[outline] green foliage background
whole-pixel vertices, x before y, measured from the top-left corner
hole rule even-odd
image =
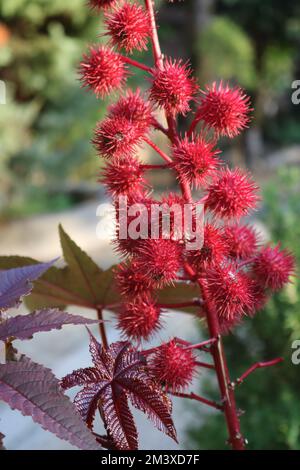
[[[104,103],[99,103],[89,94],[80,89],[76,69],[87,43],[95,39],[100,29],[100,19],[92,15],[85,5],[84,0],[33,0],[0,1],[0,21],[8,31],[9,39],[0,46],[1,79],[5,81],[7,88],[7,103],[0,111],[0,127],[1,151],[0,162],[2,194],[0,203],[4,208],[8,203],[17,210],[20,203],[25,213],[45,208],[47,197],[47,186],[58,187],[63,185],[67,178],[74,180],[89,178],[95,174],[97,163],[88,140],[96,120],[102,117],[104,110]],[[63,207],[69,202],[61,197],[54,203]]]

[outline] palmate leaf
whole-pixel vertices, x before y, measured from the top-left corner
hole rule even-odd
[[[34,310],[49,307],[65,307],[69,305],[76,305],[95,309],[98,305],[104,307],[108,304],[118,302],[120,297],[114,287],[113,276],[113,268],[104,271],[84,252],[77,246],[60,226],[59,229],[64,258],[67,264],[64,268],[51,267],[44,275],[34,282],[34,287],[30,295],[26,297],[25,301],[27,306],[30,310]],[[29,265],[38,263],[39,262],[31,258],[14,256],[2,256],[0,259],[0,269],[6,269]]]
[[[23,356],[18,362],[9,362],[5,364],[0,364],[0,399],[7,403],[13,409],[17,409],[25,416],[31,416],[34,421],[42,426],[42,428],[51,432],[60,438],[83,450],[96,450],[100,448],[96,442],[92,434],[83,422],[76,409],[68,397],[63,394],[59,386],[59,382],[50,370],[32,361],[27,356]]]
[[[120,342],[114,343],[105,351],[90,332],[91,341],[90,348],[94,367],[75,371],[62,379],[61,384],[64,389],[79,385],[83,386],[82,390],[76,395],[74,402],[83,419],[87,422],[88,426],[92,427],[94,416],[98,407],[108,433],[108,438],[112,439],[116,448],[123,450],[132,450],[137,448],[137,432],[133,418],[128,405],[128,399],[132,402],[133,406],[145,413],[157,428],[176,440],[176,433],[171,416],[171,405],[169,399],[147,374],[145,358],[127,342]]]
[[[1,323],[0,324],[0,340],[4,341],[11,337],[23,340],[31,338],[36,333],[49,331],[53,329],[59,329],[68,324],[78,325],[98,323],[98,320],[89,319],[78,315],[74,315],[55,309],[41,309],[43,310],[33,312],[26,315],[19,315],[8,319]]]
[[[47,271],[56,260],[52,260],[51,262],[35,264],[23,267],[16,267],[12,269],[8,269],[4,271],[0,271],[0,310],[5,310],[19,305],[22,297],[29,294],[33,287],[31,281],[33,281],[40,277],[45,271]]]

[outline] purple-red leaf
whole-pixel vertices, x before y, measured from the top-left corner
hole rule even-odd
[[[23,340],[31,338],[34,333],[41,332],[45,332],[54,329],[60,329],[63,325],[70,324],[76,325],[97,323],[99,321],[85,318],[81,316],[66,313],[57,309],[44,309],[25,315],[20,315],[8,319],[0,324],[0,340],[4,341],[8,338],[12,337]]]
[[[91,383],[85,386],[82,390],[78,392],[74,399],[74,403],[83,420],[86,422],[88,427],[92,428],[93,423],[98,404],[101,394],[103,390],[107,385],[107,381],[101,381],[97,383]]]
[[[117,443],[117,448],[121,450],[136,450],[138,447],[138,437],[136,428],[133,417],[128,405],[127,394],[119,387],[113,386],[106,389],[102,396],[102,400],[101,409],[106,427],[114,442]]]
[[[40,277],[45,271],[47,271],[56,260],[53,260],[47,263],[41,263],[23,267],[11,269],[4,271],[0,271],[0,310],[5,310],[16,306],[19,304],[22,297],[29,294],[33,287],[31,281],[33,281]]]
[[[157,428],[176,440],[176,433],[171,416],[171,404],[169,399],[147,374],[145,366],[145,358],[127,342],[120,342],[114,343],[105,351],[90,332],[90,350],[93,361],[94,367],[78,370],[66,376],[60,383],[64,389],[79,385],[84,387],[75,397],[75,404],[81,415],[91,427],[98,407],[108,433],[108,437],[112,439],[116,448],[124,450],[132,450],[137,448],[137,433],[132,414],[128,406],[128,397],[136,408],[144,412]]]
[[[133,373],[123,378],[118,381],[123,388],[129,392],[129,398],[134,407],[145,413],[149,420],[151,420],[155,427],[166,434],[177,442],[176,432],[171,417],[171,411],[172,407],[169,399],[157,385],[156,387],[146,374],[139,374]]]
[[[88,450],[96,450],[100,448],[96,442],[94,437],[83,422],[71,401],[62,392],[59,386],[59,382],[53,374],[51,370],[31,361],[31,360],[23,355],[20,361],[0,365],[0,399],[6,402],[12,409],[16,409],[26,416],[31,416],[33,420],[39,424],[46,430],[50,431],[60,438],[68,441],[75,446],[81,449]]]

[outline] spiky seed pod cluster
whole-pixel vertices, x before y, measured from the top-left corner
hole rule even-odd
[[[116,274],[118,288],[124,300],[124,308],[119,314],[119,326],[123,332],[134,339],[147,338],[156,331],[159,324],[159,310],[154,302],[160,289],[175,282],[179,275],[185,272],[185,262],[190,263],[197,276],[202,279],[219,318],[222,331],[228,331],[246,315],[252,315],[264,305],[271,290],[282,288],[294,271],[294,260],[288,252],[277,247],[260,247],[257,234],[251,227],[239,220],[257,207],[259,200],[258,189],[248,173],[238,168],[230,169],[224,165],[216,143],[221,136],[233,138],[249,124],[250,100],[241,89],[221,82],[207,86],[197,98],[198,88],[188,63],[170,58],[163,58],[159,66],[142,69],[149,72],[149,91],[145,94],[138,90],[122,90],[129,72],[128,67],[135,62],[121,54],[146,49],[151,31],[148,10],[134,2],[107,0],[90,0],[90,7],[104,10],[109,45],[92,46],[84,57],[80,67],[82,84],[101,98],[120,90],[119,99],[109,106],[107,116],[97,124],[93,140],[97,153],[107,161],[101,179],[110,195],[115,201],[117,220],[117,237],[115,244],[117,252],[128,259],[121,264]],[[173,136],[169,154],[172,160],[168,167],[175,172],[180,184],[187,184],[203,192],[202,199],[207,217],[203,228],[203,245],[192,251],[185,250],[185,219],[183,212],[187,197],[174,193],[164,194],[158,202],[146,192],[146,188],[152,191],[145,168],[137,154],[145,140],[149,142],[149,133],[155,129],[164,130],[155,116],[158,107],[165,111],[168,123],[180,114],[188,114],[192,100],[197,104],[190,131],[183,136]],[[146,230],[136,238],[121,238],[121,226],[124,221],[128,230],[138,216],[141,224],[146,218]],[[119,195],[128,197],[128,207],[138,203],[144,206],[133,216],[119,210],[118,201]],[[156,228],[151,217],[152,207],[161,203],[170,208],[169,220],[160,214]],[[182,353],[182,347],[172,342],[166,348],[176,354]],[[158,229],[158,238],[151,238],[152,229]],[[192,223],[195,230],[194,217]]]
[[[170,403],[164,392],[193,397],[180,393],[192,383],[197,368],[203,365],[216,369],[222,394],[227,382],[226,359],[216,342],[209,345],[207,351],[213,352],[214,366],[196,361],[194,350],[202,348],[177,338],[140,354],[132,342],[148,341],[161,328],[163,308],[179,309],[201,305],[201,313],[206,314],[208,327],[212,339],[229,332],[247,316],[251,317],[264,306],[272,292],[282,288],[294,273],[294,260],[290,253],[279,246],[261,246],[256,231],[239,219],[256,209],[259,200],[258,189],[248,173],[238,168],[228,169],[218,150],[218,139],[225,137],[233,138],[247,127],[250,119],[250,101],[242,89],[222,82],[208,85],[201,92],[188,63],[162,55],[157,39],[153,2],[145,1],[145,7],[133,0],[88,0],[89,6],[97,12],[103,11],[106,31],[102,36],[109,36],[108,45],[93,45],[83,57],[80,67],[82,85],[101,99],[118,92],[118,99],[109,106],[107,116],[96,126],[93,142],[98,154],[106,162],[100,180],[113,200],[116,216],[116,231],[115,250],[123,259],[114,271],[117,302],[110,305],[116,315],[117,327],[130,342],[119,342],[105,348],[92,339],[91,350],[95,367],[78,371],[72,377],[73,383],[89,382],[74,400],[81,414],[86,415],[86,401],[94,408],[87,421],[90,426],[96,407],[100,406],[103,419],[110,434],[104,440],[108,448],[135,449],[137,445],[137,433],[128,407],[127,398],[133,397],[133,405],[137,404],[133,389],[137,390],[141,408],[170,436],[175,437],[170,416]],[[177,179],[181,193],[170,192],[155,200],[147,171],[169,169]],[[149,76],[147,92],[123,89],[132,67],[136,67]],[[144,163],[139,152],[145,143],[164,159],[164,165]],[[146,50],[150,39],[155,62],[150,65],[127,55]],[[183,136],[175,123],[177,118],[190,112],[193,105],[190,128]],[[169,150],[163,150],[151,141],[154,131],[161,131],[170,141]],[[230,414],[234,419],[234,399],[222,402],[228,424]],[[93,384],[95,372],[109,377],[100,399],[98,378]],[[190,300],[186,283],[198,284],[200,298]],[[174,285],[177,293],[184,292],[182,300],[167,304]],[[229,442],[237,442],[239,448],[243,447],[242,438],[235,431]],[[188,217],[185,211],[187,202],[193,207]],[[191,189],[197,190],[198,200],[194,202]],[[186,243],[196,240],[197,244],[192,248]],[[153,221],[153,208],[158,215]],[[103,344],[107,342],[102,330]]]
[[[174,392],[180,392],[190,385],[195,375],[196,369],[196,363],[193,351],[177,343],[175,339],[174,339],[157,348],[149,360],[149,368],[156,380],[167,388]]]

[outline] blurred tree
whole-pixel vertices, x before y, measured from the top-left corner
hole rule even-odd
[[[0,203],[2,207],[9,203],[13,206],[30,204],[30,199],[36,200],[36,188],[40,189],[41,197],[47,191],[47,187],[62,185],[67,176],[73,178],[94,176],[97,163],[92,149],[89,143],[90,129],[97,117],[101,118],[102,105],[81,89],[77,79],[76,68],[86,43],[91,38],[97,35],[100,29],[99,17],[93,16],[85,6],[85,0],[51,0],[14,0],[6,1],[0,0],[0,55],[1,79],[5,81],[8,92],[7,104],[1,107],[0,121],[1,135],[1,153],[0,160],[2,193]]]
[[[256,75],[256,83],[250,87],[253,94],[254,120],[250,131],[245,134],[248,163],[254,168],[258,158],[262,157],[264,152],[263,137],[262,133],[265,125],[269,119],[275,119],[280,110],[284,95],[290,104],[291,85],[294,69],[293,69],[299,46],[300,28],[300,3],[293,0],[263,0],[218,0],[216,4],[216,13],[227,16],[242,28],[248,36],[253,46]]]
[[[229,361],[233,379],[242,374],[241,364],[251,364],[257,361],[270,359],[279,356],[284,356],[284,361],[281,365],[256,371],[247,378],[237,391],[238,406],[247,412],[240,417],[243,432],[249,442],[248,449],[300,449],[300,417],[299,396],[300,382],[299,365],[294,365],[291,361],[293,339],[300,339],[300,277],[295,277],[293,282],[283,291],[275,295],[263,311],[258,314],[251,321],[247,321],[226,338],[225,348],[229,356]],[[277,179],[267,186],[264,196],[265,206],[262,214],[262,218],[270,230],[273,241],[281,243],[283,247],[289,247],[300,264],[300,227],[298,223],[300,212],[299,190],[300,172],[299,168],[283,169]],[[221,416],[210,414],[207,418],[204,414],[204,424],[189,430],[188,446],[192,448],[211,449],[223,449],[228,448],[225,443],[226,435]],[[215,393],[214,385],[207,381],[205,386],[211,393]]]

